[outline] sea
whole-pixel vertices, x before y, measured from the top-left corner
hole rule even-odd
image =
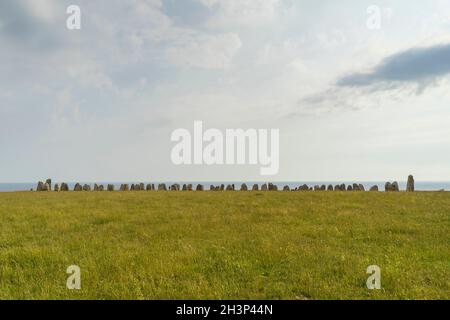
[[[302,185],[306,184],[311,187],[318,185],[330,185],[345,184],[347,185],[355,183],[364,185],[366,190],[375,185],[379,187],[380,191],[384,190],[385,182],[367,181],[306,181],[286,182],[280,181],[282,182],[271,182],[276,185],[281,189],[286,185],[293,189]],[[261,185],[265,182],[231,181],[222,182],[214,181],[192,181],[174,182],[165,182],[151,182],[156,186],[160,183],[166,183],[167,187],[172,184],[177,183],[181,185],[186,184],[191,184],[195,185],[200,184],[204,185],[207,191],[211,185],[234,184],[238,190],[242,184],[246,183],[249,188],[255,184]],[[416,191],[450,191],[450,181],[439,182],[425,181],[415,181],[415,187]],[[14,192],[35,190],[37,186],[37,183],[0,183],[0,192]],[[116,190],[119,190],[121,183],[127,183],[130,185],[134,183],[140,183],[138,182],[98,182],[98,184],[102,184],[106,187],[107,184],[114,184]],[[399,181],[400,190],[406,190],[406,181]],[[80,182],[82,185],[87,184],[92,186],[95,184],[91,182]],[[68,183],[71,190],[72,190],[76,182]]]

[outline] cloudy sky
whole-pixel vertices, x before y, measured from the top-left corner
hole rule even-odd
[[[171,163],[171,132],[178,128],[192,129],[194,120],[202,120],[206,128],[280,128],[280,171],[273,181],[342,180],[403,180],[412,172],[418,180],[450,180],[450,2],[446,0],[417,1],[222,0],[0,0],[0,182],[26,182],[51,177],[59,181],[111,181],[262,180],[258,166],[176,166]],[[70,31],[66,27],[66,8],[73,3],[82,9],[81,30]]]

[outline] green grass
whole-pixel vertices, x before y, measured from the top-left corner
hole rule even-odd
[[[450,299],[450,193],[436,193],[289,192],[167,192],[0,193],[0,299],[338,299]],[[80,266],[82,273],[82,290],[66,289],[67,267],[74,264]],[[382,290],[368,290],[366,269],[370,265],[379,265],[382,272]]]

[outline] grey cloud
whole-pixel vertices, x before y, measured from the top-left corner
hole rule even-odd
[[[450,73],[450,44],[444,44],[423,48],[413,48],[387,57],[377,66],[371,72],[363,73],[354,73],[341,77],[336,83],[337,86],[344,87],[365,87],[370,86],[381,87],[385,89],[395,88],[403,84],[415,84],[423,89]]]
[[[52,50],[58,47],[62,46],[63,38],[60,31],[65,27],[56,26],[48,21],[44,21],[32,13],[26,2],[21,1],[3,0],[0,3],[0,34],[3,44],[7,41],[12,44],[30,50],[43,51]],[[60,17],[64,20],[64,10]]]

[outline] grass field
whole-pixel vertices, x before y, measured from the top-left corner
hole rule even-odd
[[[163,192],[42,193],[23,192],[19,193],[0,193],[0,299],[275,299],[450,299],[450,193],[439,193],[297,192]],[[81,267],[82,290],[68,290],[66,270],[71,264]],[[368,265],[379,265],[382,273],[382,290],[367,290]]]

